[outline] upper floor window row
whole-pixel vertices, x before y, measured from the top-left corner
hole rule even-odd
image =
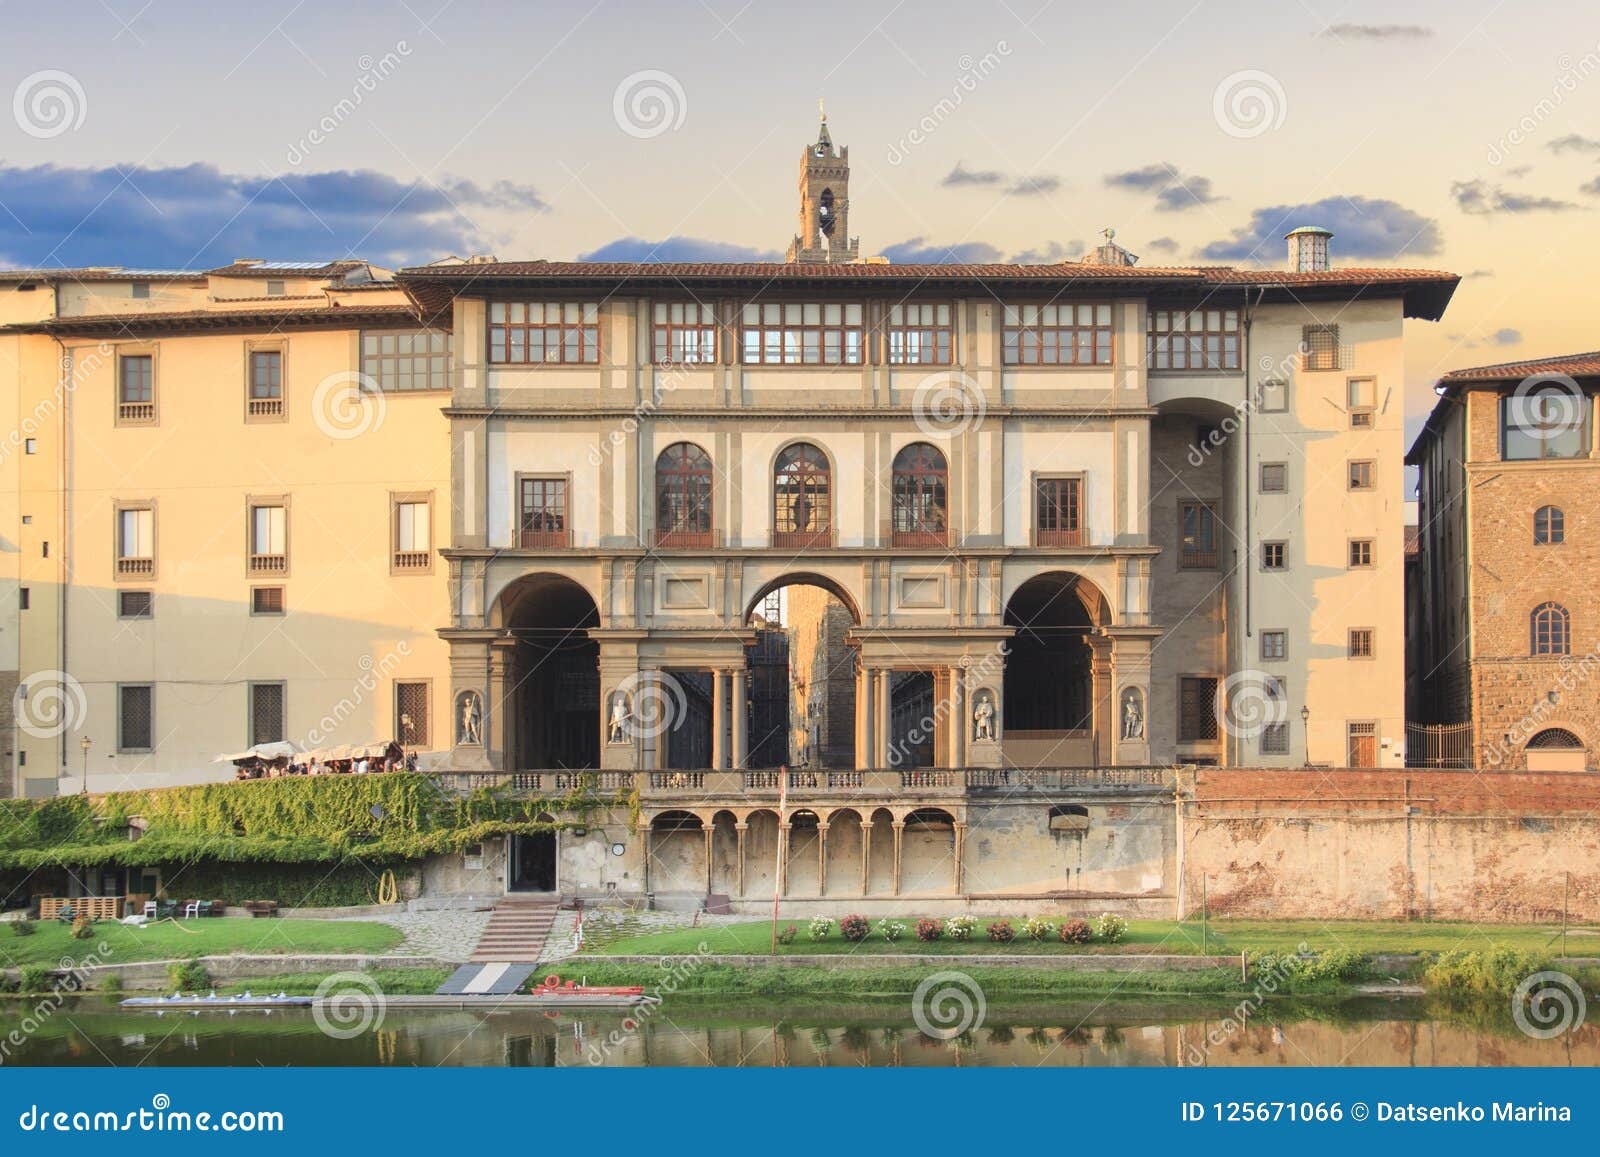
[[[489,308],[489,361],[494,364],[599,364],[599,303],[559,302],[493,302]]]
[[[1590,414],[1593,404],[1589,396],[1557,379],[1528,390],[1520,390],[1501,399],[1501,443],[1503,459],[1509,461],[1582,458],[1588,456],[1590,444]]]
[[[1112,360],[1112,309],[1109,303],[1052,303],[1036,305],[1008,305],[1004,307],[1002,339],[1003,359],[1006,365],[1110,365]]]
[[[772,302],[744,304],[741,314],[743,360],[746,364],[769,365],[858,365],[862,363],[865,349],[864,309],[860,303]]]
[[[411,332],[364,332],[361,336],[361,372],[365,381],[383,392],[410,392],[449,389],[452,352],[452,334],[437,329]]]
[[[1166,310],[1150,310],[1147,331],[1149,369],[1211,371],[1236,370],[1240,368],[1240,319],[1238,310],[1224,309]]]

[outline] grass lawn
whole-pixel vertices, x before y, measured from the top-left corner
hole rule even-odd
[[[1558,930],[1548,925],[1479,925],[1463,923],[1378,921],[1269,921],[1211,920],[1204,937],[1204,948],[1211,954],[1296,951],[1304,944],[1311,952],[1340,948],[1366,954],[1511,948],[1552,957],[1560,952]],[[908,929],[901,940],[890,943],[875,934],[859,944],[844,941],[835,926],[825,941],[813,942],[807,937],[807,920],[779,921],[780,929],[793,922],[800,932],[793,944],[778,946],[779,954],[885,954],[914,956],[993,953],[1049,956],[1076,953],[1134,953],[1199,954],[1203,948],[1200,922],[1132,920],[1126,937],[1119,945],[1066,945],[1053,940],[1037,944],[1020,935],[1009,944],[990,943],[984,929],[992,918],[979,917],[973,940],[964,943],[945,939],[926,944],[914,939],[914,919],[904,919]],[[609,938],[602,924],[587,952],[614,955],[693,955],[703,950],[712,955],[767,955],[771,948],[771,922],[751,922]],[[1600,937],[1593,929],[1568,935],[1568,952],[1573,955],[1600,955]],[[1012,918],[1013,928],[1020,929],[1020,919]]]
[[[168,920],[141,928],[103,921],[94,925],[95,937],[81,941],[71,939],[68,926],[55,922],[37,921],[35,934],[18,938],[9,927],[0,928],[0,966],[14,968],[32,964],[56,965],[64,956],[79,962],[98,955],[99,962],[111,964],[206,955],[325,953],[382,953],[394,950],[403,938],[398,929],[379,923],[294,919],[258,919],[223,917],[176,922]],[[102,942],[110,947],[104,953],[97,950]]]

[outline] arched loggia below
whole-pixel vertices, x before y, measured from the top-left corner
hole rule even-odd
[[[1006,762],[1020,766],[1084,766],[1110,761],[1110,643],[1101,632],[1111,621],[1108,600],[1094,584],[1074,572],[1058,571],[1036,576],[1017,589],[1006,605],[1005,624],[1014,629],[1004,673],[1003,728]]]
[[[510,645],[505,660],[506,758],[509,768],[587,769],[598,768],[601,732],[600,709],[599,649],[588,632],[599,625],[598,609],[587,591],[574,581],[555,575],[531,575],[518,580],[503,592],[496,608],[497,625]]]

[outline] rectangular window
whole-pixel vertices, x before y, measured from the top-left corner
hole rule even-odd
[[[1287,567],[1287,545],[1285,541],[1266,541],[1261,544],[1261,565],[1264,570],[1281,570]]]
[[[283,399],[282,352],[278,350],[252,350],[249,354],[249,370],[247,416],[252,418],[281,417],[284,413]]]
[[[1180,542],[1179,567],[1185,569],[1215,569],[1218,564],[1218,555],[1214,509],[1211,504],[1203,502],[1183,502],[1180,507]]]
[[[1289,751],[1290,735],[1288,722],[1271,722],[1264,725],[1261,733],[1260,748],[1262,755],[1287,755]]]
[[[249,520],[248,569],[251,574],[280,574],[287,572],[287,511],[285,506],[278,504],[252,504],[249,508]]]
[[[268,280],[265,284],[265,292],[266,296],[286,296],[286,283],[281,280]]]
[[[742,310],[742,335],[743,363],[753,365],[821,365],[862,364],[864,353],[863,307],[860,303],[770,302],[745,304]]]
[[[1350,427],[1354,429],[1369,429],[1373,427],[1376,404],[1376,382],[1371,378],[1350,379],[1347,384],[1347,407],[1349,415]]]
[[[1356,460],[1348,462],[1348,489],[1353,491],[1374,489],[1375,462],[1370,460]]]
[[[570,530],[568,522],[567,483],[566,478],[538,477],[525,477],[520,480],[519,542],[522,549],[560,548],[570,546]]]
[[[1080,547],[1086,544],[1086,533],[1082,516],[1082,479],[1077,477],[1063,478],[1036,478],[1035,483],[1034,522],[1034,542],[1035,546]]]
[[[953,309],[949,303],[903,303],[890,306],[887,324],[887,355],[890,365],[950,365],[953,360]]]
[[[426,748],[430,746],[429,729],[429,684],[425,682],[396,682],[395,687],[395,734],[407,748]]]
[[[1348,634],[1348,654],[1350,658],[1369,659],[1374,657],[1374,644],[1373,639],[1374,633],[1371,628],[1351,628]]]
[[[433,330],[410,332],[374,332],[361,334],[363,386],[373,386],[385,393],[450,390],[453,341],[451,333]]]
[[[125,752],[144,752],[152,750],[153,724],[153,686],[148,684],[128,685],[118,686],[118,750]]]
[[[1287,491],[1287,465],[1283,463],[1261,463],[1260,468],[1260,491],[1264,493],[1282,493]]]
[[[1179,742],[1200,742],[1213,741],[1218,738],[1217,681],[1214,677],[1183,677],[1180,682]]]
[[[19,610],[24,611],[29,610],[31,606],[31,590],[27,587],[19,587]]]
[[[1368,568],[1373,566],[1373,540],[1367,539],[1354,539],[1349,541],[1348,564],[1350,568]]]
[[[599,364],[599,303],[563,302],[492,302],[489,307],[489,361],[493,364]]]
[[[153,423],[156,415],[153,375],[153,355],[126,355],[118,358],[118,399],[117,422],[125,425]]]
[[[1284,660],[1287,656],[1287,632],[1283,630],[1266,630],[1261,633],[1260,640],[1261,659],[1266,661],[1275,660]]]
[[[1112,360],[1112,308],[1107,303],[1052,303],[1040,305],[1009,305],[1004,307],[1003,360],[1006,365],[1110,365]]]
[[[1567,391],[1554,384],[1522,395],[1514,394],[1501,398],[1501,438],[1503,459],[1509,461],[1582,458],[1588,455],[1590,438],[1588,421],[1592,403],[1587,394],[1581,402]]]
[[[714,365],[718,359],[718,329],[715,306],[707,303],[691,302],[658,302],[653,305],[653,360],[658,365]]]
[[[148,299],[150,296],[150,283],[137,281],[130,284],[130,296],[134,299]]]
[[[153,592],[146,590],[124,590],[118,592],[118,617],[122,619],[147,619],[153,617]]]
[[[392,568],[398,571],[425,571],[431,569],[431,524],[432,502],[426,498],[394,499],[393,512]]]
[[[1288,411],[1289,387],[1288,382],[1274,379],[1258,383],[1256,394],[1256,403],[1261,412],[1284,412]]]
[[[1196,309],[1191,311],[1173,310],[1151,310],[1148,315],[1147,348],[1150,370],[1224,371],[1240,369],[1240,318],[1237,309]]]
[[[149,507],[130,507],[121,509],[117,513],[117,549],[116,570],[117,576],[152,576],[155,570],[154,509]]]
[[[1377,766],[1377,724],[1371,721],[1355,721],[1347,724],[1347,766],[1351,768],[1372,768]]]
[[[258,586],[251,589],[251,615],[277,616],[285,614],[285,589],[280,586]]]
[[[1340,369],[1339,329],[1337,325],[1309,325],[1302,328],[1302,368],[1307,371],[1327,371]]]
[[[281,742],[285,736],[285,684],[281,682],[249,683],[250,717],[250,742],[252,746],[265,743]]]

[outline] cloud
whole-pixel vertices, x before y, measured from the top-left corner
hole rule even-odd
[[[133,267],[213,268],[241,255],[270,259],[314,259],[358,256],[386,265],[401,265],[489,247],[488,234],[473,217],[474,210],[542,212],[548,207],[534,188],[505,181],[486,186],[456,178],[437,183],[409,182],[369,169],[267,176],[227,173],[208,163],[171,167],[115,166],[73,168],[53,165],[0,166],[0,257],[17,265],[66,266],[113,263]]]
[[[758,249],[733,243],[693,237],[670,236],[660,241],[650,241],[633,235],[612,241],[590,252],[579,255],[577,260],[588,262],[767,262],[780,260],[781,255],[775,251]]]
[[[965,242],[944,246],[927,243],[926,237],[918,236],[884,248],[881,253],[895,263],[912,264],[956,264],[996,262],[1000,260],[1000,251],[990,244],[981,242]]]
[[[1169,236],[1164,236],[1153,240],[1147,243],[1146,248],[1154,252],[1169,254],[1176,253],[1180,247],[1179,243],[1173,238]]]
[[[1600,177],[1597,177],[1580,186],[1580,192],[1593,196],[1600,196]]]
[[[1325,28],[1318,34],[1319,38],[1378,41],[1427,39],[1435,35],[1432,28],[1418,25],[1339,23]]]
[[[1558,212],[1579,208],[1573,203],[1553,198],[1510,192],[1480,179],[1462,182],[1452,182],[1450,192],[1461,212],[1476,215],[1503,213],[1514,214],[1544,211]]]
[[[1335,232],[1334,253],[1339,256],[1388,259],[1400,256],[1429,256],[1439,252],[1443,239],[1436,222],[1391,200],[1353,196],[1328,198],[1308,204],[1271,206],[1253,211],[1249,224],[1235,230],[1231,237],[1210,243],[1200,250],[1200,258],[1213,261],[1280,259],[1283,236],[1290,229],[1305,224],[1316,224]]]
[[[1464,279],[1472,279],[1491,278],[1495,276],[1494,270],[1489,268],[1479,268],[1471,271],[1464,275]]]
[[[1151,164],[1135,169],[1107,175],[1103,180],[1107,187],[1156,193],[1156,206],[1159,211],[1180,211],[1222,200],[1213,193],[1211,179],[1199,176],[1185,176],[1176,168],[1164,162]]]
[[[1081,241],[1073,241],[1064,245],[1055,241],[1051,241],[1044,245],[1028,248],[1011,256],[1008,260],[1018,264],[1053,264],[1076,259],[1083,254],[1084,246]]]
[[[1588,137],[1579,134],[1573,133],[1555,139],[1547,143],[1546,147],[1551,151],[1558,154],[1566,152],[1595,153],[1600,153],[1600,139]]]
[[[1004,174],[994,170],[968,170],[960,161],[941,181],[941,185],[947,187],[995,186],[1002,184],[1005,180]]]
[[[1500,346],[1508,346],[1520,344],[1524,337],[1518,329],[1508,327],[1497,330],[1488,336],[1487,340],[1488,344]]]
[[[1061,188],[1062,182],[1058,176],[1044,174],[1018,177],[1007,190],[1009,194],[1018,196],[1041,195],[1055,192]]]

